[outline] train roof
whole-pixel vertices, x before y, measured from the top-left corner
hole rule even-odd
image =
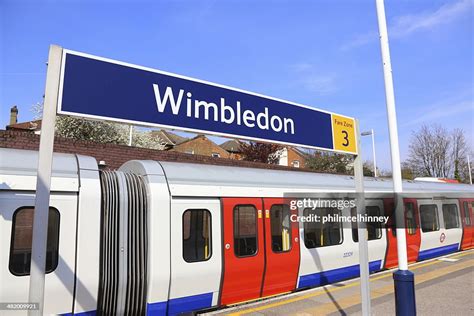
[[[235,167],[174,162],[158,162],[133,160],[124,164],[120,169],[138,171],[143,174],[165,176],[172,196],[189,196],[191,191],[193,196],[287,196],[286,193],[339,192],[355,192],[355,181],[353,176],[316,173],[312,172],[259,169],[260,168]],[[474,193],[474,187],[466,184],[436,183],[409,181],[403,181],[403,188],[404,192],[426,193],[430,192],[445,193]],[[366,192],[394,192],[391,179],[365,177],[364,185]]]
[[[36,178],[38,163],[38,151],[25,150],[5,148],[0,148],[0,190],[36,190]],[[51,187],[51,191],[66,191],[77,192],[79,188],[79,175],[81,169],[94,170],[98,170],[96,160],[91,157],[73,154],[54,153],[53,158]]]
[[[125,171],[130,170],[143,174],[160,176],[165,180],[172,196],[264,196],[284,196],[288,193],[343,192],[353,192],[355,185],[354,176],[349,176],[299,171],[273,170],[256,168],[213,165],[188,163],[139,160],[133,160],[124,164],[120,169]],[[38,155],[37,151],[4,148],[0,148],[0,189],[35,190]],[[65,154],[55,153],[53,158],[51,191],[78,191],[80,179],[80,170],[98,170],[97,162],[93,157],[71,154]],[[412,192],[427,193],[436,192],[440,195],[454,193],[459,194],[470,193],[469,196],[474,196],[474,186],[463,184],[403,181],[403,192]],[[366,192],[392,192],[392,183],[391,179],[366,177],[364,183]]]

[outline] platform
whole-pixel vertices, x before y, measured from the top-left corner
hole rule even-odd
[[[474,315],[474,250],[467,251],[417,263],[410,265],[410,270],[415,273],[417,311],[418,315]],[[361,315],[360,292],[359,278],[347,281],[313,289],[267,299],[260,301],[219,310],[204,315],[295,315],[301,316],[318,315]],[[370,280],[372,315],[395,315],[395,309],[392,274],[394,270],[390,270],[371,275]]]

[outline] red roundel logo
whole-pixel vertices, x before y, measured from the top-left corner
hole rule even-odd
[[[443,243],[446,237],[445,233],[442,233],[440,236],[440,242]]]

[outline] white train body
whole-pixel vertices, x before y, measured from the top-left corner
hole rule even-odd
[[[51,190],[47,267],[44,314],[75,314],[80,315],[119,314],[176,315],[181,313],[218,307],[343,280],[358,275],[358,243],[354,240],[352,223],[343,223],[341,227],[318,228],[302,223],[287,223],[283,219],[287,211],[284,198],[304,193],[326,198],[354,191],[354,179],[348,176],[183,163],[148,161],[128,161],[116,172],[100,172],[94,158],[77,155],[55,154]],[[29,281],[28,239],[35,196],[37,152],[0,148],[0,302],[27,302]],[[422,182],[404,182],[404,192],[413,196],[415,224],[407,234],[411,261],[423,260],[448,253],[474,247],[473,205],[474,191],[472,186]],[[396,266],[396,245],[392,230],[384,228],[376,230],[369,242],[369,263],[372,272]],[[389,214],[391,182],[387,180],[366,179],[367,205],[383,214]],[[351,215],[351,208],[341,209],[341,215]],[[1,311],[7,315],[21,315],[19,311]],[[301,207],[295,214],[307,215]]]

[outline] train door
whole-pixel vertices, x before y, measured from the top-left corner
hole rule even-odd
[[[460,199],[461,212],[463,231],[463,236],[461,245],[461,249],[464,250],[474,247],[474,235],[473,214],[474,200],[466,199]]]
[[[408,262],[417,262],[420,247],[421,239],[420,227],[419,222],[418,207],[416,199],[404,199],[405,219],[406,238],[407,246],[407,256]]]
[[[32,226],[33,222],[35,195],[26,191],[21,192],[3,191],[0,195],[0,202],[2,206],[0,213],[0,278],[2,286],[0,286],[0,302],[28,302],[28,294],[30,275]],[[48,223],[48,232],[46,262],[44,314],[57,314],[70,312],[73,303],[75,242],[77,195],[75,192],[62,192],[58,194],[53,192],[51,196]],[[1,315],[17,315],[17,311],[2,311]]]
[[[216,199],[195,199],[173,198],[171,205],[171,284],[169,292],[168,309],[168,315],[176,315],[217,305],[218,301],[222,267],[221,238],[221,222],[220,201]]]
[[[428,199],[424,200],[419,200],[420,225],[422,230],[421,239],[421,243],[419,255],[419,260],[423,260],[432,258],[447,254],[458,250],[461,242],[462,230],[460,220],[458,204],[458,200],[437,200]]]
[[[263,297],[294,290],[296,286],[300,258],[299,235],[298,223],[290,221],[290,216],[293,214],[297,215],[297,210],[291,211],[289,205],[280,198],[270,198],[264,199],[265,219],[264,217],[265,229],[265,247],[266,261],[264,279],[261,296]]]
[[[223,198],[223,225],[224,235],[223,246],[224,270],[221,294],[221,304],[225,305],[255,299],[260,297],[264,272],[265,260],[263,210],[262,199],[258,198]]]
[[[404,200],[404,210],[405,228],[407,247],[407,254],[408,262],[416,262],[418,258],[421,241],[421,235],[419,219],[419,213],[417,200],[408,198]],[[384,207],[386,214],[390,216],[390,222],[387,229],[387,237],[388,241],[387,246],[387,252],[385,264],[385,268],[391,268],[398,265],[397,243],[396,236],[396,229],[393,199],[384,199]]]

